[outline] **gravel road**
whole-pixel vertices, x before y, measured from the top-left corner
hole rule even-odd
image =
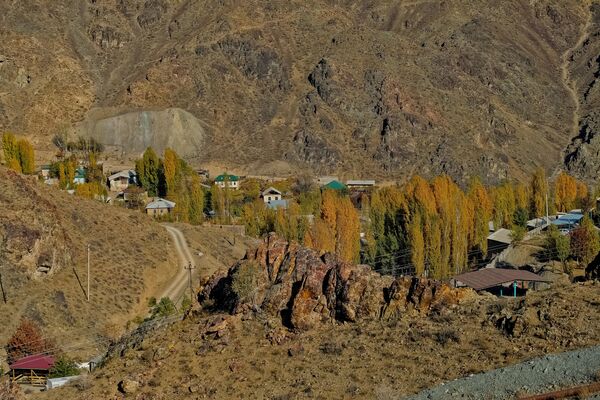
[[[600,372],[600,345],[589,348],[557,354],[548,355],[519,364],[456,380],[431,388],[404,399],[409,400],[431,400],[455,398],[460,399],[470,399],[501,400],[514,399],[516,394],[536,394],[586,383],[593,382]],[[600,395],[595,395],[593,399],[600,400]]]

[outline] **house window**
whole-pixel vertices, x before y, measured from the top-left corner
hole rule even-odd
[[[269,195],[267,198],[268,201],[271,201],[271,197]]]

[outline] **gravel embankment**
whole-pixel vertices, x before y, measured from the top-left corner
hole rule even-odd
[[[473,399],[497,400],[514,399],[516,394],[536,394],[591,382],[595,380],[600,372],[600,345],[589,348],[558,354],[548,355],[519,364],[456,380],[423,391],[415,395],[406,398],[406,400],[430,400],[454,398],[459,399]],[[595,395],[593,399],[600,399],[600,395]]]

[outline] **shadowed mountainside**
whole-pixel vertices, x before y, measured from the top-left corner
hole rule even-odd
[[[572,123],[579,108],[571,95],[573,81],[578,89],[591,73],[569,63],[571,53],[577,62],[577,47],[590,19],[590,1],[526,0],[495,1],[399,1],[381,0],[239,1],[95,0],[27,1],[8,0],[0,4],[0,125],[35,137],[38,149],[51,149],[51,135],[84,121],[79,127],[93,126],[95,121],[134,111],[179,108],[195,115],[206,134],[202,147],[178,142],[197,163],[219,163],[260,174],[307,168],[319,173],[336,172],[382,179],[404,177],[417,172],[427,175],[448,173],[460,181],[475,173],[492,182],[511,176],[522,177],[538,165],[551,169],[562,163],[563,151],[576,134]],[[597,35],[590,35],[586,49],[596,49]],[[124,130],[123,135],[133,135],[140,130]],[[122,141],[125,145],[136,141],[128,138]],[[124,151],[138,152],[133,145]]]

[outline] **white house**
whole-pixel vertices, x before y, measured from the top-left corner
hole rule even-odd
[[[278,201],[282,199],[282,193],[278,190],[272,187],[269,187],[269,188],[262,192],[261,197],[262,197],[264,202],[267,204],[273,201]]]
[[[137,184],[137,173],[133,170],[123,170],[112,175],[108,177],[110,191],[119,192],[124,190],[128,188],[130,184]]]

